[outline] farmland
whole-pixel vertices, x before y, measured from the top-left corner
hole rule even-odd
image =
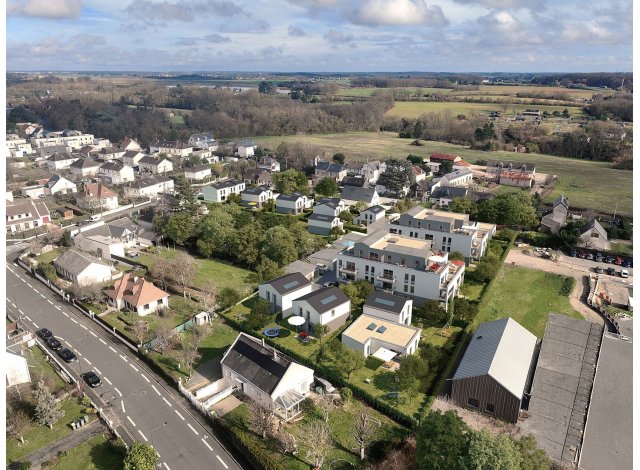
[[[559,175],[556,189],[545,199],[548,203],[560,194],[564,194],[569,198],[571,206],[577,208],[598,210],[610,213],[613,209],[610,201],[618,201],[618,214],[631,216],[632,212],[632,171],[611,169],[609,163],[580,160],[541,154],[522,154],[503,151],[489,152],[474,150],[462,146],[439,142],[423,141],[423,146],[410,146],[411,140],[398,138],[396,133],[388,132],[369,133],[365,132],[354,133],[296,136],[259,137],[255,139],[258,144],[274,150],[282,141],[292,143],[298,142],[317,148],[317,153],[329,160],[334,153],[343,152],[349,160],[363,161],[395,157],[404,158],[409,154],[413,154],[427,157],[432,153],[450,153],[459,155],[472,164],[481,159],[525,160],[536,164],[538,172]],[[607,194],[604,200],[602,194]]]
[[[528,104],[512,104],[500,102],[498,98],[497,102],[478,103],[472,102],[449,102],[427,101],[400,101],[396,102],[394,107],[385,114],[391,116],[410,118],[416,118],[425,113],[449,111],[454,115],[461,114],[468,114],[474,112],[488,113],[492,111],[499,111],[509,114],[521,112],[529,108],[533,108],[552,113],[555,111],[561,112],[566,108],[571,115],[583,115],[584,111],[581,107],[536,105]]]

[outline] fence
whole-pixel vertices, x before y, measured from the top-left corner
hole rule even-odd
[[[35,339],[36,343],[42,352],[48,357],[48,361],[54,369],[67,383],[72,384],[77,382],[69,372],[59,361],[48,348],[44,347],[38,339]]]

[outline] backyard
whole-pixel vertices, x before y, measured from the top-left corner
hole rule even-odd
[[[97,435],[89,440],[67,451],[63,456],[59,457],[57,461],[51,468],[55,470],[75,470],[79,469],[88,470],[119,470],[123,469],[123,458],[126,450],[122,444],[117,442],[102,435]]]

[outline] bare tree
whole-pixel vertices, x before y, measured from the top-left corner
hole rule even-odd
[[[196,347],[191,344],[184,344],[182,349],[179,354],[180,360],[185,365],[189,372],[189,377],[190,379],[193,373],[192,366],[200,359],[201,355]]]
[[[216,305],[217,296],[217,292],[215,284],[211,281],[209,281],[206,286],[203,292],[200,293],[200,301],[203,307],[203,310],[207,312],[212,312]]]
[[[171,262],[163,258],[157,258],[155,264],[150,268],[149,272],[157,282],[161,283],[163,289],[167,290],[167,281],[171,279]]]
[[[329,420],[330,412],[334,409],[334,405],[333,398],[327,395],[322,395],[319,399],[318,403],[320,410],[322,414],[323,420],[327,424]]]
[[[353,435],[356,445],[357,450],[359,450],[361,460],[365,460],[365,451],[375,435],[377,430],[380,426],[380,422],[374,419],[363,411],[360,411],[354,424],[354,430]]]
[[[332,440],[329,428],[327,423],[320,421],[313,421],[304,428],[305,441],[308,447],[307,454],[307,458],[311,458],[316,468],[321,468],[328,453],[332,447]]]
[[[163,353],[172,346],[172,331],[168,327],[164,326],[160,326],[156,332],[156,342],[154,348],[157,352]]]
[[[74,283],[68,288],[69,292],[76,298],[80,300],[86,300],[90,301],[99,300],[102,295],[102,290],[99,284],[89,284],[91,283],[78,284]]]
[[[138,344],[142,344],[144,339],[145,339],[148,332],[148,322],[139,320],[132,326],[131,331],[138,341]]]
[[[266,439],[267,435],[271,432],[275,418],[272,411],[266,408],[256,401],[252,401],[249,403],[250,419],[251,426],[256,433],[262,436],[263,439]]]
[[[171,263],[171,276],[181,287],[183,291],[183,296],[186,297],[186,289],[195,277],[197,266],[197,261],[191,256],[185,252],[180,252]]]
[[[19,409],[6,415],[6,430],[8,435],[19,440],[24,445],[24,433],[28,430],[32,423],[31,419],[23,410]]]
[[[277,436],[279,443],[280,443],[283,454],[289,454],[287,453],[293,454],[297,452],[297,443],[296,439],[294,435],[281,428]]]

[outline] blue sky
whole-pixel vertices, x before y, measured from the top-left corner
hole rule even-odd
[[[609,1],[479,0],[177,0],[7,0],[7,70],[111,70],[156,71],[224,70],[243,71],[398,71],[563,72],[632,71],[632,0]]]

